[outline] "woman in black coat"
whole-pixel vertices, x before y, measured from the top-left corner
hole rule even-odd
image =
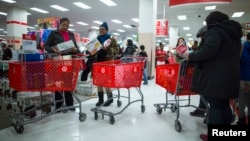
[[[59,28],[56,30],[51,32],[45,44],[45,49],[49,55],[51,53],[61,55],[71,55],[79,53],[79,47],[78,47],[73,33],[69,31],[68,30],[68,29],[70,22],[68,18],[62,18],[60,21]],[[57,47],[57,44],[61,43],[71,40],[72,40],[74,44],[74,48],[73,46],[71,49],[64,52],[60,52]],[[65,96],[65,102],[66,106],[73,106],[74,102],[73,97],[71,92],[67,91],[64,92]],[[61,102],[56,102],[56,109],[58,109],[62,106],[63,102],[59,101],[63,99],[61,92],[57,91],[55,93],[55,100]],[[74,108],[70,108],[70,110],[74,111],[76,109]]]
[[[205,38],[204,46],[200,50],[191,53],[186,57],[190,60],[200,63],[202,72],[200,76],[199,82],[199,86],[197,90],[201,95],[205,96],[210,106],[208,113],[208,125],[220,125],[224,124],[230,125],[233,117],[232,112],[230,105],[230,99],[234,99],[238,97],[240,80],[240,67],[239,63],[240,59],[241,42],[242,32],[241,25],[237,22],[229,19],[228,15],[218,11],[213,11],[206,17],[206,21],[208,28]],[[201,135],[202,140],[206,140],[208,136]]]

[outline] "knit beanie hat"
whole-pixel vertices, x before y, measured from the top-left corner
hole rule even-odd
[[[108,26],[107,22],[103,22],[100,26],[100,27],[104,27],[108,32]]]

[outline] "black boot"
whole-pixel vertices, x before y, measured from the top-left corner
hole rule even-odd
[[[243,118],[240,117],[237,122],[237,125],[246,125],[246,118],[245,117]]]
[[[111,93],[107,93],[107,97],[108,97],[107,101],[105,101],[103,106],[109,106],[112,102],[113,104],[113,94]]]
[[[104,98],[103,100],[104,93],[102,92],[98,92],[98,95],[99,99],[97,103],[96,102],[96,106],[101,106],[104,102]]]

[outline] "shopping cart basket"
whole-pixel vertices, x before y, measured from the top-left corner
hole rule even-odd
[[[98,113],[102,114],[102,119],[105,115],[111,117],[109,118],[110,124],[114,124],[115,121],[114,116],[119,114],[123,112],[129,105],[135,102],[142,102],[141,109],[141,113],[145,112],[144,99],[143,94],[140,89],[144,64],[147,59],[148,58],[142,57],[123,57],[119,60],[109,61],[105,62],[95,63],[93,65],[93,83],[94,85],[106,87],[111,88],[117,88],[118,90],[118,94],[116,97],[118,98],[117,102],[117,106],[120,107],[122,104],[121,100],[120,102],[120,97],[127,98],[128,102],[126,106],[118,112],[114,113],[109,111],[102,110],[102,106],[96,107],[90,110],[94,112],[95,120],[99,119],[98,118]],[[137,90],[141,98],[136,100],[131,101],[130,96],[130,88],[134,86]],[[121,96],[120,93],[119,88],[127,88],[128,90],[128,96]]]
[[[194,66],[195,65],[187,60],[181,60],[180,63],[176,63],[156,66],[156,84],[166,89],[166,103],[158,103],[153,105],[156,107],[157,114],[161,114],[163,109],[164,111],[168,108],[173,112],[177,112],[177,116],[175,122],[175,127],[176,131],[180,132],[182,129],[180,121],[179,122],[180,107],[187,107],[189,106],[197,108],[199,107],[189,104],[191,103],[190,96],[193,95],[198,94],[190,90],[192,81]],[[168,93],[172,94],[175,96],[174,100],[169,100],[168,97]],[[206,109],[208,109],[207,104],[207,103],[204,98],[204,97],[201,96],[202,101],[206,104]],[[180,101],[188,101],[187,104],[180,105]],[[188,96],[188,98],[186,98],[180,99],[180,96]],[[203,110],[205,109],[200,109]]]
[[[33,110],[42,109],[44,105],[49,103],[43,103],[42,98],[42,92],[51,91],[51,92],[60,91],[73,91],[75,90],[78,74],[80,70],[80,65],[82,60],[78,58],[73,59],[63,60],[48,60],[37,62],[9,62],[9,73],[10,87],[18,91],[22,91],[35,92],[39,91],[41,96],[41,105],[33,107],[33,108],[25,112],[11,115],[10,114],[9,118],[15,128],[17,133],[22,133],[24,129],[23,125],[26,124],[35,122],[56,112],[60,110],[66,112],[70,108],[75,108],[75,106],[72,107],[68,106],[69,107],[63,106],[62,108],[49,113],[43,114],[45,113],[41,112],[41,116],[27,120],[24,116]],[[79,110],[80,108],[79,116],[79,120],[83,122],[86,120],[86,114],[81,112],[81,102],[74,93],[73,95],[79,104]]]

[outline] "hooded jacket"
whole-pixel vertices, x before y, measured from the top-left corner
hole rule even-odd
[[[216,98],[226,99],[230,99],[237,98],[239,93],[240,73],[240,63],[239,65],[240,58],[241,42],[241,38],[243,34],[242,31],[241,26],[238,22],[231,20],[224,20],[224,21],[208,26],[208,30],[206,34],[203,46],[197,51],[189,54],[189,59],[196,62],[200,63],[201,67],[201,71],[202,71],[197,92],[205,96]]]

